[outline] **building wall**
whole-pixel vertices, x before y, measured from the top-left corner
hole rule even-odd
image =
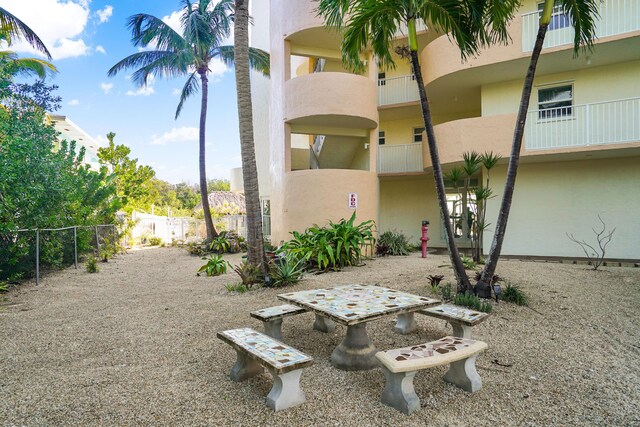
[[[413,142],[413,128],[424,127],[424,122],[420,116],[413,117],[410,117],[397,120],[390,120],[381,122],[379,126],[379,131],[384,131],[386,140],[385,144],[389,145],[402,144],[409,144]]]
[[[596,243],[591,229],[601,226],[596,215],[600,215],[610,229],[616,227],[616,231],[606,253],[607,258],[640,259],[640,246],[637,241],[640,234],[640,221],[637,216],[640,211],[640,157],[525,164],[520,164],[512,207],[502,253],[508,255],[585,257],[579,246],[568,239],[565,233],[574,233],[577,238]],[[495,224],[505,181],[506,167],[502,166],[492,171],[491,180],[496,197],[489,202],[486,221]],[[485,236],[485,252],[488,252],[493,236],[493,226]]]

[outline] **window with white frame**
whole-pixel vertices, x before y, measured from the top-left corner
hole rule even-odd
[[[386,140],[385,133],[384,131],[379,131],[378,134],[378,144],[381,145],[385,145]]]
[[[385,86],[386,84],[386,73],[384,72],[379,72],[378,75],[378,86]]]
[[[538,91],[538,101],[539,119],[561,118],[566,117],[571,117],[573,113],[573,84],[568,84],[566,85],[562,85],[539,88]]]
[[[426,130],[425,129],[424,127],[420,127],[418,128],[413,128],[413,141],[414,143],[418,143],[423,141],[422,137],[422,133]]]
[[[560,2],[556,1],[553,8],[552,13],[551,19],[547,31],[555,30],[570,27],[571,23],[568,15],[564,13],[562,6]],[[541,17],[544,7],[544,2],[538,4],[538,13]]]

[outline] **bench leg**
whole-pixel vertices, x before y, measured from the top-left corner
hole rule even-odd
[[[417,329],[417,325],[415,319],[414,312],[406,313],[397,315],[397,321],[394,329],[397,333],[402,334],[409,334]]]
[[[477,355],[475,355],[466,359],[451,363],[449,369],[445,375],[444,380],[468,392],[472,393],[478,391],[482,388],[482,381],[476,369],[476,361]]]
[[[266,335],[267,335],[277,340],[282,340],[282,334],[281,330],[282,322],[282,318],[264,322],[264,327]]]
[[[414,390],[413,381],[416,371],[399,373],[393,373],[384,366],[381,366],[386,378],[386,382],[381,399],[383,403],[392,407],[407,415],[412,413],[420,408],[420,401]]]
[[[314,324],[313,329],[326,333],[330,332],[334,332],[336,328],[335,322],[320,315],[316,314]]]
[[[231,371],[231,379],[234,381],[239,382],[257,375],[263,373],[263,367],[257,362],[253,358],[248,357],[246,353],[236,350],[237,356],[237,360]]]
[[[298,369],[293,371],[279,375],[272,371],[273,381],[273,386],[267,397],[267,405],[275,411],[278,411],[302,404],[306,401],[305,395],[300,386],[300,378],[302,373],[302,369]]]
[[[450,323],[453,329],[453,336],[455,337],[468,339],[472,339],[472,334],[471,336],[472,329],[473,328],[469,326],[459,322],[453,321],[448,322]]]

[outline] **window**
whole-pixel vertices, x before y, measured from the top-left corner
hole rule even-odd
[[[384,72],[379,72],[378,75],[378,86],[385,86],[386,84],[386,73]]]
[[[538,99],[539,119],[559,118],[572,116],[573,92],[573,85],[563,85],[552,87],[542,88],[538,90]]]
[[[422,134],[425,130],[425,128],[421,127],[419,128],[414,128],[413,131],[413,142],[416,143],[422,142]]]
[[[555,30],[565,28],[571,26],[570,20],[568,15],[566,15],[562,9],[562,5],[558,2],[556,2],[553,7],[551,20],[548,27],[548,31]],[[544,3],[538,3],[539,16],[541,16],[544,7]]]
[[[378,145],[385,145],[386,140],[385,136],[385,132],[383,131],[379,131],[378,136]]]

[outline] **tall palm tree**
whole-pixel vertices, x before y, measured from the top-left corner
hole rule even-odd
[[[422,0],[319,0],[318,12],[325,20],[328,26],[344,31],[341,49],[344,62],[356,70],[365,68],[360,55],[369,49],[376,55],[379,67],[386,68],[395,66],[391,51],[395,34],[402,25],[406,25],[408,32],[408,48],[398,52],[410,59],[419,91],[421,108],[433,170],[438,201],[445,228],[449,253],[459,288],[471,290],[471,285],[455,243],[446,197],[443,175],[428,101],[418,56],[418,42],[416,30],[416,19],[423,19],[430,30],[449,35],[459,48],[463,59],[478,52],[481,47],[494,43],[508,41],[507,24],[520,4],[519,0],[450,0],[444,1]]]
[[[130,55],[113,66],[108,72],[110,77],[125,69],[135,69],[131,78],[138,86],[145,86],[149,75],[168,78],[187,76],[176,111],[175,118],[180,116],[185,100],[201,89],[201,107],[199,127],[199,153],[200,189],[208,240],[216,237],[217,233],[213,225],[208,198],[205,155],[205,138],[208,95],[208,81],[209,65],[212,60],[218,58],[228,65],[232,65],[234,61],[233,46],[220,44],[229,37],[234,17],[233,12],[233,0],[222,0],[217,3],[211,0],[204,0],[194,3],[189,0],[179,0],[182,7],[181,23],[182,34],[178,33],[160,19],[150,14],[137,14],[130,17],[127,25],[131,32],[134,46],[145,48],[151,45],[155,50],[146,50]],[[268,55],[256,49],[249,49],[250,66],[263,71],[268,65]]]
[[[532,52],[528,69],[524,83],[513,138],[504,191],[502,198],[494,235],[487,262],[482,272],[479,284],[481,288],[487,289],[490,297],[490,285],[495,272],[503,243],[514,192],[518,166],[530,98],[537,65],[541,52],[547,30],[552,18],[554,6],[560,5],[565,15],[569,17],[575,30],[574,43],[574,54],[578,54],[581,49],[591,49],[595,35],[595,23],[598,16],[598,6],[599,0],[546,0],[539,21],[539,27],[535,44]]]
[[[249,38],[248,33],[249,21],[248,8],[249,0],[235,0],[234,43],[236,84],[243,176],[247,221],[247,235],[248,251],[247,264],[258,265],[265,269],[262,221],[254,141],[249,56]],[[269,63],[268,56],[264,62]],[[268,74],[268,68],[264,72]]]

